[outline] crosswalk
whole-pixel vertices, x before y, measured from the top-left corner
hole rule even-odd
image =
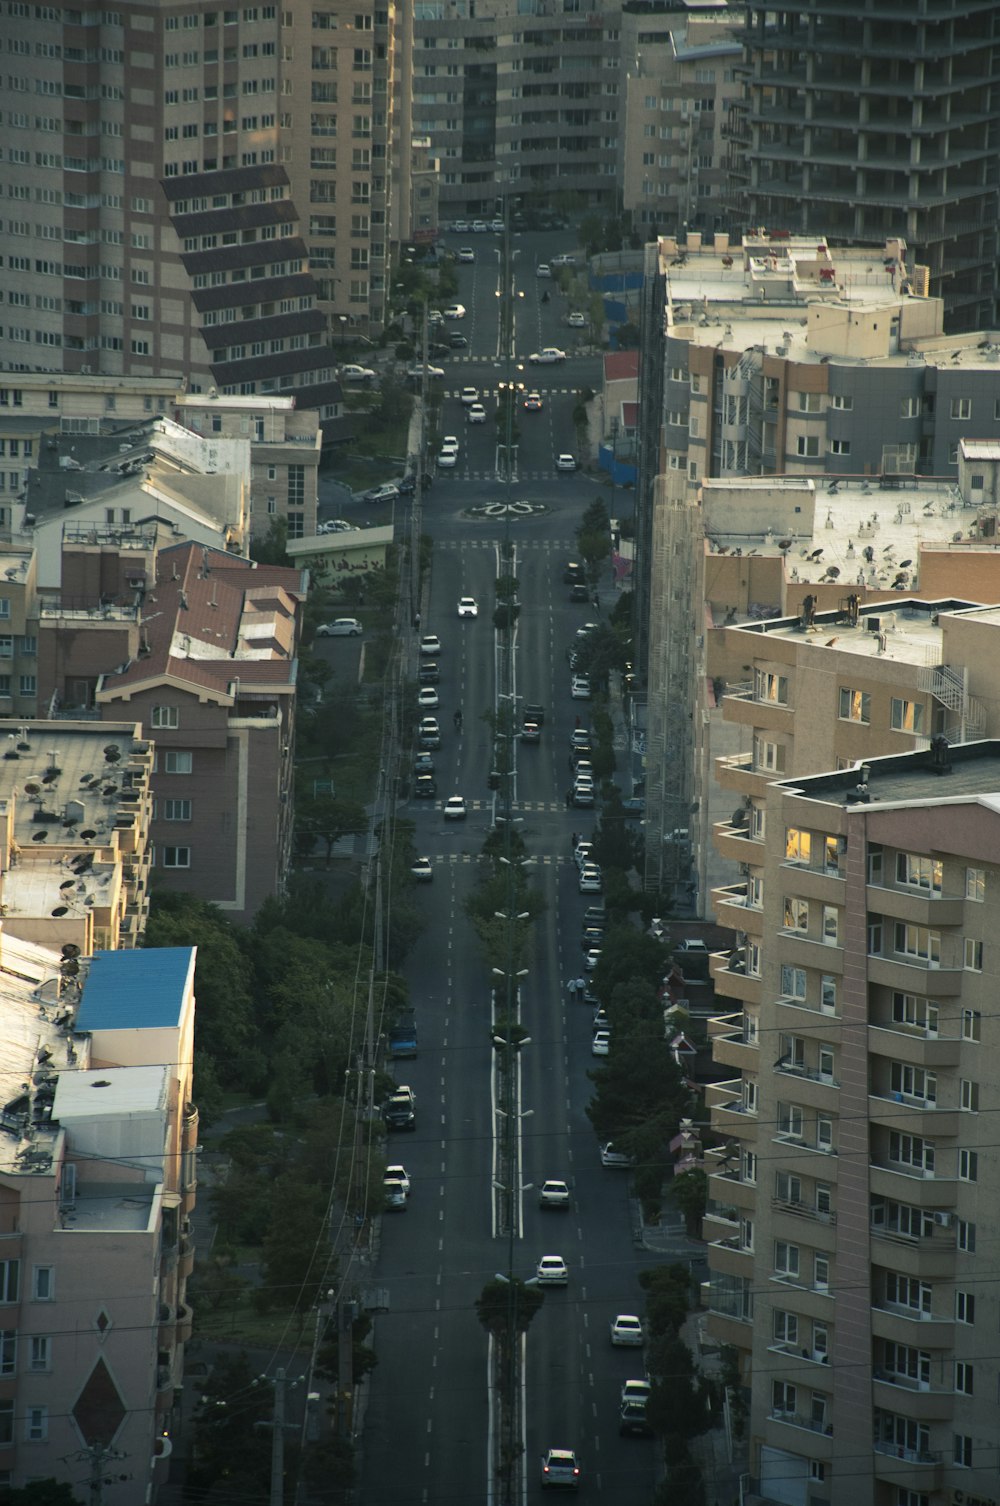
[[[575,549],[575,541],[568,537],[564,539],[527,539],[517,543],[518,554],[542,553],[563,556]],[[496,551],[496,540],[477,536],[451,540],[445,539],[435,541],[435,550],[466,552],[477,549]]]
[[[443,868],[448,867],[471,866],[487,861],[481,853],[468,853],[452,852],[442,853],[424,852],[420,855],[426,857],[431,866]],[[573,861],[571,856],[564,856],[560,854],[533,854],[533,860],[543,867],[560,867]]]
[[[538,384],[526,377],[522,384],[525,392],[536,391],[544,398],[563,396],[575,396],[580,389],[574,386],[554,387],[543,386]],[[500,389],[496,387],[480,387],[479,391],[482,399],[498,398]],[[444,390],[442,395],[446,398],[460,399],[462,389]]]
[[[515,813],[519,812],[529,814],[565,812],[565,802],[553,801],[515,801],[512,807]],[[466,807],[469,815],[481,812],[493,812],[493,800],[480,799],[478,800],[465,800]],[[445,801],[439,800],[434,802],[433,807],[428,807],[426,802],[419,802],[422,808],[432,808],[439,813],[445,809]]]

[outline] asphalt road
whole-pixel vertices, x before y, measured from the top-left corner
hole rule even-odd
[[[459,267],[472,355],[447,362],[441,431],[461,438],[460,466],[438,476],[425,498],[424,528],[435,540],[429,605],[420,628],[442,638],[437,802],[411,802],[417,849],[434,864],[434,879],[419,895],[428,923],[406,966],[420,1031],[420,1056],[396,1073],[418,1092],[417,1129],[393,1136],[388,1148],[408,1169],[414,1185],[407,1212],[384,1217],[376,1283],[390,1292],[390,1312],[377,1320],[377,1356],[365,1423],[360,1501],[366,1506],[449,1506],[490,1502],[487,1344],[473,1305],[485,1282],[507,1266],[507,1243],[493,1234],[490,976],[462,907],[493,812],[487,784],[493,736],[482,715],[495,705],[494,636],[490,619],[502,524],[468,510],[508,494],[494,479],[496,423],[468,427],[457,394],[467,384],[490,390],[504,374],[495,353],[497,264],[491,241],[479,236],[475,267]],[[591,813],[565,809],[570,731],[590,706],[570,699],[565,648],[594,608],[571,604],[561,575],[582,510],[600,488],[584,476],[557,476],[551,466],[555,451],[571,447],[574,387],[598,384],[598,357],[589,356],[533,371],[546,406],[521,418],[520,480],[509,495],[538,503],[538,511],[511,523],[522,609],[517,631],[516,694],[547,708],[541,744],[517,746],[517,817],[546,900],[522,988],[522,1016],[532,1040],[522,1053],[523,1179],[537,1189],[547,1177],[564,1177],[574,1189],[570,1213],[541,1212],[533,1189],[523,1195],[523,1236],[516,1241],[515,1270],[531,1277],[541,1254],[559,1253],[571,1269],[568,1289],[549,1291],[527,1339],[524,1479],[528,1501],[540,1498],[539,1457],[549,1447],[573,1447],[583,1463],[585,1494],[629,1506],[647,1502],[655,1479],[655,1443],[619,1437],[617,1409],[621,1381],[644,1372],[638,1352],[611,1348],[607,1326],[618,1311],[641,1312],[637,1275],[646,1257],[633,1244],[626,1175],[602,1167],[588,1119],[591,1010],[567,1001],[566,980],[581,970],[580,928],[587,897],[578,895],[570,837],[592,829]],[[519,352],[566,341],[565,303],[549,284],[526,277],[517,322]],[[464,794],[470,811],[465,823],[444,823],[440,805],[452,793]],[[456,601],[466,593],[478,598],[479,619],[459,622]],[[451,716],[461,705],[465,731],[454,734]]]

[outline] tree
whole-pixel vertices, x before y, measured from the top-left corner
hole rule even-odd
[[[482,1326],[500,1343],[505,1343],[512,1325],[515,1333],[525,1334],[544,1302],[544,1293],[538,1286],[529,1284],[515,1276],[510,1280],[495,1278],[486,1283],[475,1303],[477,1316]]]
[[[337,841],[348,834],[362,832],[367,828],[368,820],[364,807],[357,801],[340,799],[329,794],[312,797],[308,796],[297,800],[295,824],[297,850],[307,853],[318,839],[326,845],[326,868],[331,866],[333,849]]]
[[[284,517],[276,516],[271,519],[268,532],[264,537],[251,538],[250,549],[251,559],[260,564],[288,566],[292,563],[287,554],[287,546],[288,530],[287,521]]]
[[[603,870],[614,868],[626,873],[639,866],[642,859],[642,848],[641,843],[626,819],[620,795],[616,790],[604,803],[600,819],[594,833],[595,858]]]
[[[692,1280],[688,1267],[678,1262],[672,1264],[648,1268],[639,1273],[639,1283],[646,1294],[646,1317],[651,1339],[666,1334],[678,1334],[689,1313],[690,1307]]]
[[[648,1201],[672,1166],[666,1149],[687,1106],[689,1094],[681,1073],[664,1038],[662,1020],[640,1019],[619,1025],[613,1010],[610,1015],[615,1022],[612,1052],[602,1065],[588,1072],[596,1091],[586,1111],[600,1140],[612,1139],[637,1160],[637,1176],[644,1175],[643,1195]]]
[[[260,1498],[260,1481],[269,1478],[271,1447],[270,1430],[261,1425],[271,1420],[274,1394],[269,1386],[258,1384],[259,1376],[245,1352],[235,1355],[220,1351],[202,1388],[201,1402],[197,1414],[194,1460],[187,1472],[184,1491],[189,1500],[199,1501],[208,1498],[236,1506],[236,1502]]]
[[[708,1186],[706,1173],[698,1168],[693,1168],[674,1178],[672,1186],[674,1200],[679,1210],[683,1213],[688,1234],[694,1236],[698,1235],[706,1211]]]
[[[273,1185],[269,1227],[262,1246],[262,1286],[255,1291],[255,1300],[260,1311],[289,1307],[299,1313],[305,1313],[315,1304],[325,1279],[327,1239],[326,1230],[326,1200],[323,1188],[300,1176],[289,1176]]]
[[[79,1506],[79,1497],[73,1494],[72,1488],[68,1483],[58,1481],[54,1478],[32,1479],[31,1484],[21,1488],[6,1487],[0,1490],[0,1506]]]
[[[618,985],[635,980],[643,981],[658,989],[666,967],[668,953],[663,945],[653,937],[629,927],[616,927],[607,937],[595,970],[593,980],[595,991],[607,1003]]]

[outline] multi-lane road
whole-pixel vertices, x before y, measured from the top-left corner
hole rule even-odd
[[[408,1211],[383,1218],[377,1280],[390,1294],[390,1312],[376,1321],[377,1356],[365,1417],[360,1498],[365,1506],[455,1506],[492,1501],[487,1344],[473,1305],[485,1282],[507,1266],[507,1243],[493,1234],[490,974],[462,907],[494,812],[487,782],[493,735],[483,715],[496,704],[492,610],[501,526],[467,512],[470,504],[504,495],[491,476],[496,425],[465,427],[457,393],[464,384],[487,387],[505,375],[496,353],[496,261],[489,238],[478,236],[476,266],[460,268],[471,354],[448,366],[441,429],[463,439],[460,465],[436,479],[425,500],[425,527],[436,542],[422,630],[440,635],[442,749],[436,756],[439,801],[412,804],[417,849],[433,863],[434,880],[419,892],[427,927],[408,960],[407,975],[420,1026],[420,1058],[398,1072],[418,1093],[417,1130],[390,1140],[391,1159],[404,1160],[413,1182]],[[549,1290],[528,1335],[525,1374],[525,1453],[521,1475],[528,1500],[540,1496],[539,1457],[549,1447],[573,1447],[582,1460],[584,1493],[628,1506],[648,1501],[655,1476],[655,1443],[618,1436],[618,1397],[623,1379],[643,1373],[640,1354],[611,1347],[607,1325],[617,1312],[641,1312],[637,1274],[644,1256],[635,1248],[626,1174],[603,1168],[588,1119],[591,1009],[568,1002],[566,980],[581,971],[580,921],[588,898],[578,894],[569,836],[594,825],[591,813],[565,809],[570,731],[589,705],[571,700],[564,648],[594,608],[572,605],[562,575],[581,511],[598,489],[582,476],[556,477],[551,456],[571,447],[573,390],[584,383],[597,387],[597,359],[590,355],[536,371],[546,407],[521,418],[521,479],[514,493],[543,505],[511,526],[522,609],[517,628],[516,694],[547,709],[541,744],[518,746],[516,815],[548,907],[537,924],[522,990],[522,1017],[532,1040],[521,1056],[523,1180],[535,1189],[548,1177],[564,1178],[574,1189],[569,1213],[539,1210],[536,1190],[526,1189],[514,1269],[530,1278],[541,1254],[558,1253],[571,1269],[568,1288]],[[566,341],[565,303],[551,285],[526,276],[517,314],[518,352]],[[470,811],[465,823],[444,823],[440,803],[454,792],[465,796]],[[469,593],[480,602],[477,620],[458,620],[457,599]],[[461,706],[465,730],[452,732],[452,713]]]

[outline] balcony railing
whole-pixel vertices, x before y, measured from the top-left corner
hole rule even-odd
[[[771,1207],[777,1212],[782,1212],[806,1218],[829,1225],[834,1225],[837,1220],[835,1211],[830,1210],[820,1210],[811,1205],[798,1200],[784,1200],[776,1197],[771,1200]]]
[[[875,1441],[873,1448],[876,1453],[911,1464],[924,1465],[937,1465],[943,1461],[943,1453],[939,1450],[918,1450],[883,1441]]]
[[[833,1436],[833,1424],[828,1422],[808,1418],[799,1413],[787,1412],[773,1407],[768,1415],[773,1420],[827,1436]]]

